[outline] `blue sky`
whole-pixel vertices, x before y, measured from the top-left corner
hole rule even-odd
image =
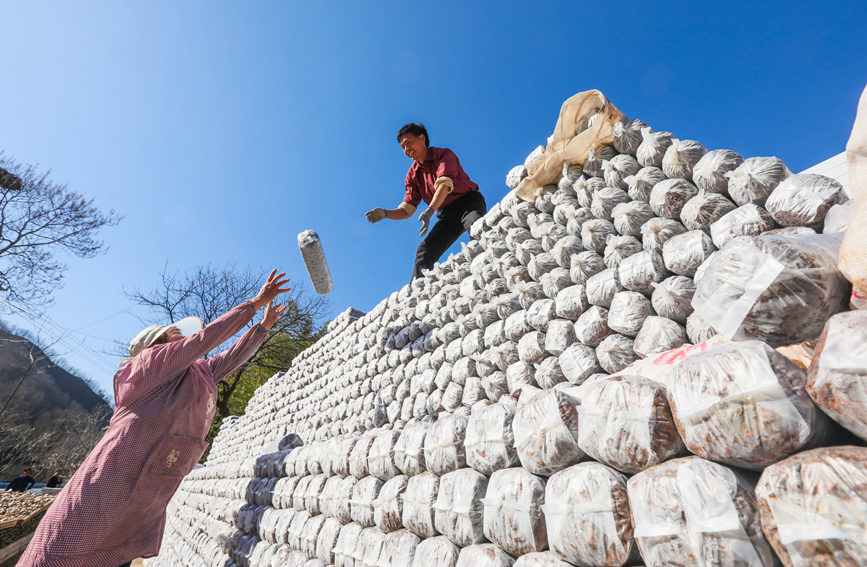
[[[552,132],[562,101],[577,92],[597,88],[628,116],[713,148],[729,148],[747,156],[777,155],[795,172],[843,151],[867,75],[867,13],[863,2],[664,2],[78,2],[3,2],[0,105],[0,149],[16,159],[52,170],[52,177],[126,216],[119,226],[102,231],[109,252],[90,260],[60,256],[70,266],[54,305],[43,315],[56,326],[3,314],[4,319],[37,332],[71,363],[109,392],[116,358],[92,353],[112,349],[109,339],[128,340],[139,330],[144,313],[125,298],[124,289],[155,287],[164,264],[178,271],[209,263],[284,269],[298,281],[308,281],[295,236],[308,227],[320,233],[333,278],[332,316],[350,306],[366,310],[408,281],[418,240],[416,219],[368,225],[362,213],[375,206],[394,207],[402,200],[404,174],[410,164],[395,141],[396,130],[408,120],[426,123],[433,145],[452,147],[491,205],[505,195],[504,175]]]

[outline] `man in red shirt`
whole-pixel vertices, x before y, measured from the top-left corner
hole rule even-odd
[[[478,185],[472,182],[461,166],[457,156],[448,148],[431,147],[428,134],[424,126],[415,122],[402,126],[397,135],[397,139],[406,155],[414,160],[406,175],[404,201],[395,209],[374,208],[365,215],[372,224],[384,219],[403,220],[411,217],[422,200],[429,206],[418,218],[422,224],[419,232],[422,237],[427,233],[431,217],[435,211],[439,220],[418,247],[412,278],[421,277],[422,270],[431,268],[447,249],[487,211],[485,200],[479,191]]]

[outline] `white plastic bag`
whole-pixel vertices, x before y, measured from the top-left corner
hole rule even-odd
[[[678,234],[686,232],[686,228],[678,221],[671,219],[656,217],[649,220],[641,227],[641,231],[643,248],[647,251],[661,253],[664,243],[669,239]]]
[[[377,496],[373,501],[374,524],[381,530],[386,533],[398,530],[402,528],[403,493],[405,492],[408,480],[406,476],[398,475],[391,478],[383,484]]]
[[[679,219],[683,208],[686,203],[698,194],[698,189],[692,183],[685,179],[679,178],[662,180],[654,186],[650,194],[649,204],[652,209],[659,217],[673,219]]]
[[[600,342],[595,351],[597,359],[600,365],[606,372],[611,373],[618,372],[639,358],[639,357],[634,351],[633,340],[630,338],[618,333],[614,333],[609,335]]]
[[[827,418],[817,409],[805,391],[806,375],[804,371],[764,343],[757,341],[737,341],[724,344],[692,356],[675,366],[668,377],[667,390],[673,416],[687,448],[697,455],[735,466],[758,470],[825,438],[828,432]]]
[[[629,197],[636,201],[648,202],[652,188],[657,183],[667,178],[660,168],[653,166],[649,166],[641,168],[635,175],[629,176],[624,180],[627,184]]]
[[[441,416],[437,421],[430,425],[425,440],[425,461],[427,469],[436,474],[444,474],[465,467],[466,463],[464,440],[468,419],[468,412],[463,409],[449,415]]]
[[[455,567],[459,555],[460,549],[452,543],[444,536],[437,536],[424,539],[417,546],[412,565],[412,567]]]
[[[616,235],[617,232],[612,222],[602,218],[596,218],[587,221],[582,225],[581,230],[582,245],[585,250],[595,252],[599,254],[603,253],[608,236]]]
[[[631,291],[621,291],[614,295],[609,310],[608,325],[611,330],[632,337],[636,335],[647,318],[654,313],[649,299],[640,293]]]
[[[404,527],[422,538],[429,538],[438,534],[434,525],[434,505],[438,493],[439,477],[432,473],[426,472],[409,478],[403,500],[403,523]]]
[[[663,245],[662,254],[665,268],[675,274],[693,277],[698,269],[716,250],[711,237],[701,230],[693,230],[673,237]]]
[[[468,421],[464,442],[467,465],[480,472],[488,475],[497,470],[511,467],[518,463],[518,459],[512,429],[512,423],[516,409],[513,403],[495,403],[490,406],[473,411]]]
[[[618,277],[618,270],[614,269],[606,269],[590,277],[585,284],[585,290],[589,304],[607,308],[616,293],[624,289]]]
[[[790,176],[782,181],[772,192],[765,203],[765,207],[777,223],[785,227],[805,226],[820,229],[830,208],[835,204],[842,202],[845,198],[842,185],[834,179],[825,176],[812,174],[801,174]]]
[[[809,235],[742,237],[731,241],[715,256],[699,282],[692,302],[696,312],[719,332],[730,338],[753,338],[763,340],[775,347],[801,342],[818,336],[826,320],[832,315],[846,308],[850,292],[849,284],[835,268],[842,234],[827,235]]]
[[[608,310],[599,306],[593,305],[588,308],[578,319],[575,324],[576,338],[584,345],[595,347],[599,345],[605,337],[611,333],[607,323],[608,315]]]
[[[653,290],[652,284],[662,281],[670,275],[665,266],[663,256],[658,252],[645,250],[625,258],[617,268],[617,278],[624,289],[643,293],[650,295]]]
[[[523,467],[532,474],[549,475],[581,460],[584,456],[577,442],[578,434],[578,409],[580,401],[560,390],[551,389],[544,391],[537,396],[518,406],[512,425],[518,457]]]
[[[726,194],[728,193],[728,179],[725,174],[735,169],[743,163],[743,157],[731,150],[720,149],[710,151],[703,155],[693,168],[693,180],[698,188],[708,192]]]
[[[589,456],[624,473],[634,474],[685,452],[685,447],[679,435],[672,416],[663,386],[647,378],[629,375],[617,375],[589,383],[583,388],[581,409],[579,413],[579,444]]]
[[[728,194],[738,205],[753,203],[763,206],[767,198],[780,182],[790,174],[786,166],[778,157],[753,157],[745,159],[743,163],[735,169],[725,174],[728,179]]]
[[[484,533],[487,538],[504,550],[515,555],[544,550],[547,546],[547,536],[543,508],[545,496],[545,482],[522,468],[511,468],[494,472],[491,476],[484,501]]]
[[[608,268],[618,268],[620,264],[624,259],[640,252],[643,250],[641,241],[632,236],[609,236],[604,252],[603,257],[605,263]]]
[[[626,477],[599,463],[589,462],[575,465],[553,475],[547,480],[544,510],[547,528],[548,542],[552,550],[576,565],[596,565],[617,566],[624,565],[637,558],[637,549],[634,543],[626,485]]]
[[[690,230],[701,230],[708,233],[712,224],[738,207],[722,194],[699,190],[698,194],[687,201],[681,211],[680,218],[685,227]]]
[[[608,186],[623,189],[627,189],[625,178],[636,173],[642,167],[635,158],[630,155],[621,153],[602,163],[603,176]]]
[[[728,213],[713,223],[710,227],[710,234],[716,247],[721,248],[734,238],[741,236],[755,236],[771,230],[776,226],[769,212],[754,203],[747,203]]]
[[[483,524],[483,507],[482,500],[485,496],[488,480],[486,476],[472,469],[460,469],[444,475],[440,478],[437,500],[435,506],[435,525],[438,531],[457,545],[463,547],[484,541]]]
[[[655,132],[649,127],[641,128],[642,141],[636,150],[636,156],[639,163],[643,166],[652,166],[661,167],[665,152],[675,139],[670,132]]]
[[[867,447],[842,446],[817,449],[800,453],[767,468],[756,487],[756,494],[764,530],[772,546],[785,565],[867,565],[867,526],[864,521],[867,504],[867,494],[864,489],[867,466]]]
[[[685,457],[661,464],[633,476],[626,482],[635,536],[643,560],[649,565],[737,565],[747,567],[772,567],[776,563],[771,547],[763,535],[752,484],[746,477],[724,466],[695,457]]]
[[[612,220],[616,230],[622,235],[639,237],[641,233],[641,226],[646,222],[655,216],[655,214],[649,204],[642,201],[635,200],[618,204],[612,209]]]
[[[686,342],[686,331],[683,326],[668,318],[656,316],[649,316],[645,320],[635,337],[633,346],[635,353],[642,357],[647,357],[656,353],[668,351],[681,346]]]
[[[817,405],[834,420],[862,439],[867,440],[867,348],[867,311],[856,310],[835,315],[828,320],[821,335],[808,371],[807,390]]]
[[[515,562],[514,558],[494,544],[484,543],[469,546],[460,550],[460,554],[455,567],[512,567]]]
[[[623,154],[628,154],[635,155],[638,147],[642,141],[641,129],[648,126],[644,122],[638,119],[633,119],[626,122],[618,122],[613,125],[613,140],[612,144],[619,153]]]
[[[692,312],[691,302],[695,292],[695,284],[692,279],[684,276],[672,276],[657,284],[653,284],[653,290],[651,301],[654,310],[660,317],[665,317],[679,323],[684,324]]]

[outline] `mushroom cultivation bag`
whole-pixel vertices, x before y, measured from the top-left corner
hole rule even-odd
[[[603,176],[608,186],[626,190],[628,186],[625,180],[625,178],[638,172],[641,166],[634,157],[625,153],[621,153],[602,163]]]
[[[683,208],[686,203],[698,194],[698,189],[686,179],[678,178],[662,180],[654,186],[650,194],[649,203],[650,207],[659,217],[673,219],[679,219]]]
[[[588,279],[606,268],[603,257],[595,252],[589,251],[585,251],[571,257],[570,268],[570,277],[574,284],[585,285]]]
[[[660,352],[665,352],[681,346],[687,341],[686,331],[683,326],[668,318],[657,316],[649,316],[645,320],[634,341],[633,349],[640,357],[647,357]]]
[[[630,478],[627,482],[627,488],[635,536],[642,557],[647,565],[725,565],[749,567],[772,567],[776,562],[770,545],[763,535],[752,482],[744,476],[722,465],[694,457],[683,457],[652,467]]]
[[[460,551],[460,549],[452,543],[444,536],[438,536],[421,540],[416,549],[412,565],[412,567],[455,567]]]
[[[615,373],[625,368],[640,358],[634,351],[634,340],[619,333],[614,333],[609,335],[600,342],[595,351],[597,359],[601,367],[608,373]]]
[[[820,229],[827,214],[832,206],[846,199],[842,185],[834,179],[820,175],[808,174],[791,175],[782,181],[772,192],[765,203],[765,207],[777,223],[785,227],[809,227]]]
[[[685,447],[678,433],[663,386],[649,379],[638,376],[618,375],[587,383],[582,394],[582,407],[579,413],[579,434],[578,441],[583,451],[593,458],[624,473],[634,474],[685,452]]]
[[[482,500],[485,496],[488,482],[488,478],[483,474],[471,469],[460,469],[441,476],[435,510],[435,525],[437,530],[457,545],[463,547],[484,541],[483,524],[483,507]]]
[[[624,190],[616,187],[607,186],[594,193],[590,207],[591,213],[598,219],[603,219],[610,220],[612,217],[612,211],[616,205],[628,202],[630,198]]]
[[[694,310],[719,332],[730,338],[752,338],[764,340],[774,347],[802,342],[819,335],[826,320],[833,314],[846,309],[850,291],[850,285],[837,270],[835,263],[843,235],[811,235],[743,237],[731,241],[713,258],[698,284],[693,301]]]
[[[421,541],[419,537],[407,530],[397,530],[387,534],[383,542],[378,563],[376,563],[376,567],[406,567],[412,564],[418,546]]]
[[[735,169],[743,163],[743,157],[731,150],[720,149],[710,151],[703,155],[693,168],[693,181],[698,188],[707,192],[727,194],[728,190],[728,179],[725,174]]]
[[[613,125],[613,140],[612,144],[619,153],[624,154],[630,154],[635,155],[638,147],[643,139],[640,131],[647,126],[644,122],[638,119],[633,119],[626,122],[618,122]]]
[[[466,463],[464,441],[468,418],[468,411],[464,409],[452,414],[440,417],[437,421],[430,425],[425,441],[425,461],[427,469],[436,474],[444,474],[465,467]]]
[[[624,259],[629,257],[642,251],[642,243],[636,238],[632,236],[613,236],[608,238],[603,257],[605,263],[608,268],[618,268],[620,264]]]
[[[673,134],[666,132],[655,132],[649,127],[641,128],[642,141],[636,150],[637,161],[643,166],[650,166],[661,167],[665,152],[674,140]]]
[[[599,306],[593,305],[588,308],[578,319],[575,324],[576,337],[578,341],[585,345],[592,347],[597,347],[611,332],[607,322],[608,318],[608,310]]]
[[[552,389],[544,391],[523,404],[519,404],[512,423],[515,443],[519,459],[523,467],[532,474],[548,475],[575,463],[585,457],[578,444],[578,431],[579,423],[578,414],[579,400],[560,390]]]
[[[545,482],[522,468],[511,468],[494,472],[491,476],[484,501],[484,533],[487,538],[509,553],[517,555],[544,550],[547,546],[547,536],[543,508],[545,497]]]
[[[429,538],[438,534],[434,524],[434,504],[438,495],[439,477],[432,473],[426,472],[409,478],[403,498],[403,512],[402,519],[404,527],[422,538]]]
[[[518,460],[512,428],[512,424],[516,409],[513,403],[495,403],[489,406],[475,410],[471,413],[467,426],[464,443],[467,465],[480,472],[488,475],[497,470],[511,467],[517,464]]]
[[[402,529],[403,494],[406,490],[408,479],[402,475],[392,477],[381,486],[378,496],[373,500],[374,518],[375,525],[382,531],[386,533]]]
[[[663,245],[662,254],[665,268],[675,274],[691,277],[695,275],[698,269],[716,250],[711,237],[701,230],[693,230],[673,237]]]
[[[547,529],[548,542],[551,549],[574,565],[589,566],[621,566],[638,558],[637,548],[634,544],[625,476],[599,463],[589,462],[575,465],[553,475],[547,480],[544,510]]]
[[[740,467],[758,470],[812,444],[824,440],[829,430],[827,418],[815,406],[805,391],[806,375],[803,370],[761,341],[738,341],[724,344],[688,358],[673,368],[667,379],[667,393],[677,427],[688,449],[699,456]]]
[[[407,476],[412,476],[421,473],[425,471],[424,452],[424,442],[429,425],[428,423],[420,421],[406,424],[394,448],[394,463],[400,471]]]
[[[867,525],[865,521],[867,499],[865,471],[867,467],[867,447],[842,446],[817,449],[800,453],[767,468],[763,473],[756,489],[763,529],[775,551],[786,566],[839,565],[867,565]]]
[[[583,344],[576,343],[571,345],[559,355],[558,360],[559,366],[564,376],[565,380],[572,384],[579,385],[592,375],[602,370],[597,361],[594,348]]]
[[[636,201],[644,202],[648,202],[652,188],[659,182],[667,178],[659,167],[650,166],[641,168],[635,175],[626,177],[624,181],[626,182],[630,198]]]
[[[593,305],[608,308],[615,294],[623,289],[620,279],[618,277],[618,270],[614,269],[606,269],[591,277],[587,281],[585,288],[588,302]]]
[[[811,397],[820,408],[834,420],[862,439],[867,440],[867,356],[867,312],[860,310],[836,314],[829,319],[820,338],[808,371],[807,389]]]
[[[676,235],[686,232],[686,228],[678,221],[671,219],[656,217],[649,220],[641,227],[642,243],[643,247],[646,251],[661,253],[664,243],[669,239]]]
[[[385,481],[401,473],[395,464],[395,447],[401,434],[400,431],[390,430],[384,430],[375,435],[368,454],[368,465],[370,474],[384,481]]]
[[[747,159],[737,168],[726,174],[728,181],[728,194],[739,205],[753,203],[763,206],[767,198],[780,182],[790,174],[784,163],[777,157],[753,157]]]
[[[641,328],[646,318],[652,315],[653,311],[650,300],[640,293],[631,291],[621,291],[614,295],[609,310],[608,325],[611,330],[629,336],[634,337]]]
[[[756,204],[748,203],[737,208],[724,215],[710,226],[710,234],[716,247],[721,248],[731,240],[739,236],[756,236],[773,229],[776,225],[769,212]]]
[[[375,526],[374,515],[374,501],[377,497],[384,481],[372,476],[368,476],[359,480],[354,486],[350,503],[351,519],[361,525],[366,527]]]
[[[515,559],[507,553],[495,545],[486,543],[469,546],[460,550],[460,554],[455,567],[510,567],[514,565]]]
[[[667,148],[662,161],[662,169],[666,176],[670,178],[682,178],[691,180],[693,176],[693,170],[698,161],[707,153],[707,149],[699,142],[692,140],[681,140],[675,139],[669,147]]]
[[[622,287],[627,290],[644,293],[650,295],[653,289],[652,284],[660,282],[670,275],[666,269],[662,254],[645,250],[628,257],[621,262],[617,270],[617,276]]]
[[[585,250],[595,252],[599,254],[603,253],[606,243],[608,237],[617,234],[615,227],[611,221],[601,218],[597,218],[586,221],[582,226],[581,231],[582,245]]]
[[[708,233],[712,224],[738,207],[723,195],[718,193],[706,192],[700,189],[698,194],[687,201],[681,211],[680,218],[685,227],[690,230],[701,230]]]
[[[641,226],[650,219],[655,217],[655,213],[647,202],[634,200],[628,202],[617,204],[612,210],[612,218],[615,228],[621,235],[639,237],[641,233]]]

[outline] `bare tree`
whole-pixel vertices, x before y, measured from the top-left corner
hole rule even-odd
[[[265,270],[238,269],[233,266],[215,267],[208,265],[199,267],[188,273],[170,273],[164,267],[159,288],[147,291],[135,290],[126,294],[131,300],[146,307],[159,318],[173,322],[188,316],[198,316],[206,324],[256,294],[264,281]],[[269,377],[276,372],[287,369],[293,358],[319,336],[322,326],[321,321],[329,306],[324,298],[307,294],[301,286],[295,284],[292,292],[280,297],[279,301],[288,305],[287,311],[281,316],[255,355],[239,369],[220,383],[215,424],[240,404],[229,404],[233,395],[245,381],[260,380],[263,375]],[[241,409],[246,405],[246,400],[242,400]]]
[[[50,301],[52,292],[62,279],[66,266],[55,258],[55,253],[62,249],[79,257],[92,257],[103,250],[103,243],[96,238],[99,228],[116,225],[121,217],[113,211],[103,213],[81,195],[49,180],[47,172],[40,172],[33,166],[19,164],[0,153],[0,292],[9,299],[25,305],[41,305]]]

